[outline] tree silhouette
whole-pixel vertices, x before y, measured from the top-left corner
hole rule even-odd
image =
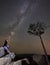
[[[40,38],[43,49],[45,54],[47,65],[49,65],[49,62],[46,50],[42,39],[41,35],[45,33],[46,26],[41,22],[36,22],[38,23],[30,24],[27,32],[30,34],[38,36]]]

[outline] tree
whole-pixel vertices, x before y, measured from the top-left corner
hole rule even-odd
[[[36,22],[38,23],[30,24],[27,32],[30,34],[38,36],[40,38],[41,42],[45,55],[47,64],[49,65],[49,62],[46,50],[43,42],[42,37],[41,35],[45,33],[46,26],[41,22]]]

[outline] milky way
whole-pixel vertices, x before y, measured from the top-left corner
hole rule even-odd
[[[10,45],[11,45],[13,49],[11,49],[15,52],[20,53],[42,53],[43,51],[42,46],[41,46],[39,38],[35,36],[31,36],[27,33],[28,27],[30,23],[33,23],[38,21],[43,22],[48,25],[50,25],[50,1],[48,0],[0,0],[0,41],[4,41],[6,38],[8,40]],[[50,54],[49,49],[50,51],[49,45],[50,47],[50,27],[49,30],[48,28],[43,36],[44,41],[46,49],[47,49],[48,53],[49,54]],[[36,42],[35,40],[36,38]],[[16,49],[18,50],[15,50]]]

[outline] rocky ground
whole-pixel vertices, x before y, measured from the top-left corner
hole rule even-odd
[[[5,57],[0,58],[0,65],[47,65],[46,60],[44,55],[38,55],[38,54],[15,54],[15,56],[14,56],[14,54],[11,54],[11,56],[10,55],[6,55]],[[14,58],[13,60],[11,59]],[[13,57],[14,56],[14,57]],[[14,57],[15,57],[15,58]]]

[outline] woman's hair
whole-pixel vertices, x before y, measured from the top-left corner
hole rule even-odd
[[[7,39],[6,41],[5,39],[3,47],[4,46],[8,45],[7,44]]]

